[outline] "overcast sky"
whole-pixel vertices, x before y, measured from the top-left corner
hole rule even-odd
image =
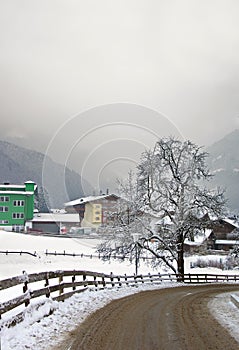
[[[134,146],[139,142],[142,147],[142,130],[145,130],[145,144],[151,146],[150,136],[153,132],[160,136],[165,133],[179,135],[201,145],[209,145],[239,126],[239,0],[41,0],[0,0],[0,39],[1,51],[0,58],[1,72],[0,87],[1,121],[0,136],[38,150],[44,151],[55,143],[54,158],[66,162],[66,158],[62,159],[56,149],[64,149],[66,144],[69,150],[86,134],[94,133],[93,141],[85,138],[85,144],[80,147],[86,158],[93,154],[97,143],[111,144],[112,154],[101,164],[101,168],[116,158],[133,158],[137,147],[130,146],[126,143],[133,137]],[[114,145],[113,140],[121,138],[122,147],[129,150],[119,155],[119,144]],[[126,124],[131,124],[132,130],[127,132],[127,142],[123,142]],[[78,119],[76,136],[75,124],[72,119]],[[62,132],[61,141],[55,136]],[[114,127],[109,130],[109,125],[112,121]],[[132,156],[128,151],[135,148]],[[75,136],[71,142],[71,131]],[[121,110],[121,103],[126,107]],[[105,110],[103,106],[111,106]],[[105,123],[107,127],[101,127]]]

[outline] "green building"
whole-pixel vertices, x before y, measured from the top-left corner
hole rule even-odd
[[[3,184],[0,184],[0,228],[9,231],[24,231],[26,221],[33,219],[34,207],[34,196],[37,186],[34,182],[30,181],[26,181],[23,185],[16,185],[7,183]]]

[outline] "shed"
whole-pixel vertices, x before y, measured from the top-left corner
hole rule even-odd
[[[57,234],[64,233],[68,231],[69,231],[72,226],[77,227],[75,226],[80,226],[79,216],[78,214],[66,213],[35,213],[33,219],[29,221],[28,220],[27,226],[28,228],[28,232],[32,231]]]

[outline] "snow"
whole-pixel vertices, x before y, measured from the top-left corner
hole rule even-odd
[[[76,294],[64,302],[56,302],[51,299],[46,299],[44,305],[37,305],[33,301],[26,309],[24,321],[12,328],[3,328],[0,334],[2,349],[7,350],[17,349],[18,350],[29,349],[48,350],[60,342],[67,333],[72,330],[90,314],[97,309],[102,307],[114,299],[123,297],[127,295],[148,289],[173,287],[179,284],[167,283],[159,285],[138,285],[138,287],[125,287],[101,290],[96,291],[95,287],[80,294]],[[0,279],[21,275],[25,280],[28,273],[59,270],[78,269],[108,273],[121,274],[134,274],[135,266],[128,261],[120,263],[118,261],[104,262],[96,258],[87,258],[63,256],[45,256],[46,250],[51,251],[76,253],[95,254],[95,248],[100,239],[92,238],[77,238],[56,237],[36,236],[0,231],[0,243],[1,251],[23,251],[36,252],[37,256],[8,254],[9,255],[0,254]],[[231,303],[228,295],[216,297],[210,305],[213,313],[233,334],[237,332],[239,317],[239,310]],[[220,270],[213,268],[202,269],[196,268],[190,271],[190,262],[199,256],[184,259],[186,272],[199,273],[220,273]],[[139,268],[139,273],[153,272],[148,266],[141,264]],[[9,299],[10,293],[2,291],[1,301]],[[53,308],[53,314],[47,317],[43,317]],[[226,271],[232,274],[239,273],[239,271]],[[209,258],[219,259],[223,257],[214,256]]]
[[[215,242],[216,244],[231,245],[238,245],[239,243],[239,241],[237,240],[216,240]]]
[[[235,228],[239,228],[239,223],[235,220],[227,218],[224,218],[223,221],[228,223],[235,227]]]
[[[222,158],[222,155],[220,155],[213,159],[214,163],[217,159],[218,160]]]
[[[113,194],[107,194],[109,195],[92,196],[85,197],[73,200],[73,201],[68,202],[64,204],[65,207],[70,206],[72,206],[82,204],[103,199],[105,199],[112,196],[119,198],[119,197]]]
[[[64,213],[36,213],[31,221],[38,222],[45,222],[45,221],[57,223],[61,222],[68,223],[66,222],[73,223],[79,223],[79,216],[78,214]]]
[[[210,235],[212,231],[211,229],[206,229],[204,233],[203,234],[199,234],[195,235],[194,240],[195,241],[191,241],[187,238],[185,239],[185,243],[189,245],[199,245],[203,243]]]
[[[226,170],[223,168],[220,168],[213,170],[213,173],[216,173],[221,172]]]
[[[209,302],[208,306],[213,315],[223,327],[227,328],[231,335],[235,338],[238,343],[239,341],[238,325],[239,323],[239,308],[234,305],[231,300],[231,294],[229,293],[223,293],[218,295],[217,295],[213,300]]]

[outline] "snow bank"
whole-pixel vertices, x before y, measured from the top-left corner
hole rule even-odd
[[[84,321],[89,314],[104,306],[112,300],[119,298],[145,290],[148,290],[178,286],[180,284],[167,283],[156,286],[152,286],[142,285],[138,287],[125,287],[110,289],[96,291],[90,290],[80,294],[76,294],[64,302],[60,302],[58,303],[50,301],[36,311],[34,307],[29,309],[23,322],[10,329],[4,328],[1,333],[1,341],[2,349],[7,350],[11,350],[15,349],[20,350],[30,349],[45,350],[50,349],[56,344],[61,342],[68,332],[72,330],[80,323]],[[54,313],[48,317],[42,318],[52,307],[55,309]]]

